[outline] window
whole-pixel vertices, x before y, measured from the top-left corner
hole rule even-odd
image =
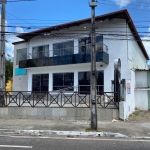
[[[91,49],[91,38],[90,37],[86,37],[79,40],[79,53],[81,54],[90,53]]]
[[[53,44],[53,56],[59,56],[70,55],[74,53],[74,41],[70,41],[66,42],[58,43]]]
[[[86,37],[79,39],[79,53],[82,54],[91,53],[91,37]],[[100,51],[103,50],[103,36],[97,36],[96,39],[96,51]]]
[[[49,74],[34,74],[32,77],[32,91],[48,91],[49,78]]]
[[[79,72],[78,75],[78,87],[79,85],[78,90],[81,94],[82,93],[90,92],[90,72]],[[99,92],[103,92],[104,80],[104,75],[103,71],[97,71],[97,80],[96,78],[97,82],[96,85],[97,83],[97,91]]]
[[[32,52],[32,58],[42,58],[49,57],[49,45],[47,45],[43,46],[33,47]]]
[[[26,60],[27,58],[27,49],[25,47],[24,49],[20,49],[16,50],[16,65],[18,65],[20,60]]]
[[[68,91],[72,90],[70,91],[74,90],[74,86],[73,88],[74,84],[74,73],[56,73],[54,74],[53,75],[53,90],[58,90],[63,89]]]

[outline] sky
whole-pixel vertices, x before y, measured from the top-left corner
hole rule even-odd
[[[12,56],[13,56],[13,51],[14,45],[13,47],[12,42],[18,41],[21,40],[16,37],[16,33],[21,33],[30,32],[44,27],[53,26],[57,24],[60,24],[73,21],[87,18],[91,17],[91,9],[89,6],[89,2],[92,0],[32,0],[34,1],[28,0],[6,0],[8,1],[6,5],[6,22],[7,26],[6,31],[11,32],[17,32],[6,36],[6,53]],[[124,9],[127,9],[137,29],[149,56],[150,56],[150,41],[146,41],[146,40],[150,40],[150,0],[98,0],[98,5],[96,8],[96,16]]]

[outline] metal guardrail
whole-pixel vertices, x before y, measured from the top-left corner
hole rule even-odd
[[[82,94],[77,92],[69,91],[62,91],[42,92],[36,92],[30,91],[32,92],[24,91],[13,91],[11,95],[9,91],[0,91],[0,107],[43,107],[64,108],[68,107],[70,108],[75,107],[84,108],[82,107],[89,108],[91,107],[90,98],[90,94],[89,92]],[[120,103],[119,93],[106,92],[102,92],[97,95],[97,107],[108,108],[119,108],[119,101]]]
[[[22,55],[22,60],[31,59],[40,58],[53,57],[58,56],[62,56],[76,54],[91,54],[91,51],[89,50],[91,46],[91,44],[87,44],[87,45],[83,47],[87,47],[87,46],[89,47],[82,52],[80,49],[84,46],[81,46],[71,47],[67,49],[65,48],[50,50],[45,51],[45,50],[38,52],[38,51],[35,53],[27,53],[27,55],[26,56]],[[102,47],[97,50],[97,52],[102,51],[106,52],[107,54],[108,52],[108,46],[103,43],[102,45],[103,45]]]

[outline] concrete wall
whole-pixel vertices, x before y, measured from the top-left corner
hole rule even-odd
[[[143,90],[137,89],[139,90],[135,90],[135,109],[140,110],[148,110],[148,91],[147,90]]]
[[[40,108],[22,107],[23,108],[15,107],[8,107],[6,108],[1,108],[0,111],[0,118],[9,118],[13,119],[17,118],[20,119],[55,119],[72,120],[84,120],[89,121],[91,117],[91,110],[88,108]],[[113,119],[117,119],[119,118],[118,109],[108,109],[98,108],[97,111],[98,117],[98,121],[110,121]]]
[[[15,76],[15,68],[18,68],[19,66],[20,65],[16,65],[16,50],[24,48],[27,48],[27,52],[28,50],[28,43],[19,43],[21,44],[16,44],[14,47],[14,53],[13,68],[13,86],[12,90],[15,91],[26,91],[28,86],[28,75],[21,75]]]
[[[150,72],[148,70],[147,75],[147,84],[150,88]],[[150,89],[148,92],[148,109],[150,109]]]
[[[133,38],[130,36],[132,33],[129,27],[128,26],[127,24],[127,31],[126,29],[127,35],[127,39],[130,39],[128,40],[127,41],[127,51],[128,65],[128,69],[133,69],[131,70],[140,69],[148,69],[147,60],[144,55],[135,38],[133,36]]]
[[[147,73],[149,72],[145,71],[136,71],[136,75],[135,77],[136,81],[135,96],[135,109],[142,110],[148,110],[148,92],[149,92],[147,88],[143,88],[148,86],[148,82],[147,79],[148,81]]]
[[[134,92],[135,88],[135,72],[130,70],[130,78],[128,78],[126,79],[125,96],[125,101],[121,102],[120,101],[119,107],[120,119],[124,119],[123,120],[127,119],[129,115],[135,111],[135,97],[134,99],[135,95],[135,90]],[[130,87],[130,92],[127,86],[129,83]]]

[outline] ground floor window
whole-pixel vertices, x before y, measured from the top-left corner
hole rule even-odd
[[[32,91],[48,91],[49,79],[49,74],[33,74],[32,79]]]
[[[53,90],[58,90],[63,89],[67,91],[73,91],[74,89],[74,73],[54,73],[53,76]]]
[[[81,93],[86,92],[90,92],[90,72],[79,72],[78,75],[78,91]],[[97,92],[102,92],[105,90],[103,89],[104,83],[104,72],[102,71],[97,71],[97,80],[96,78],[97,82],[96,80],[97,84],[96,82],[97,86],[96,84],[97,90]]]

